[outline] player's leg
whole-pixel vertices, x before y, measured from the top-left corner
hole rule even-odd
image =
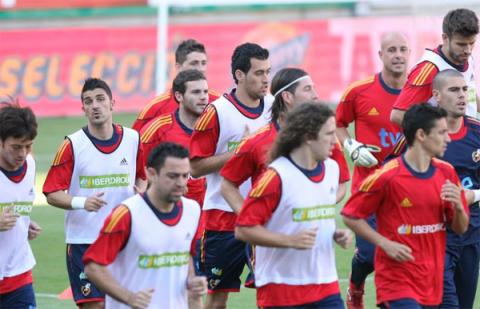
[[[346,300],[347,308],[352,309],[363,309],[363,298],[365,281],[369,274],[374,271],[374,260],[375,246],[357,235],[356,236],[356,248],[355,253],[352,259],[352,270],[351,270],[349,287],[347,291],[347,298]],[[375,219],[369,217],[368,222],[372,228],[376,228]]]
[[[105,294],[98,289],[93,283],[89,281],[84,271],[84,265],[82,261],[82,258],[89,245],[83,244],[67,244],[67,268],[71,287],[74,300],[77,305],[78,306],[83,309],[100,309],[104,308]]]
[[[455,275],[455,281],[459,305],[460,308],[473,308],[478,281],[479,274],[480,252],[480,242],[464,246],[458,263],[457,264]]]
[[[443,283],[444,283],[442,302],[439,308],[448,309],[454,309],[459,307],[457,292],[455,281],[455,274],[459,259],[460,255],[460,246],[447,245],[445,258],[444,275]]]
[[[206,231],[200,251],[201,257],[200,265],[204,274],[207,278],[208,286],[208,292],[205,308],[226,308],[228,297],[228,293],[233,292],[239,292],[241,283],[240,278],[246,263],[245,248],[245,243],[235,239],[233,232],[228,232]]]
[[[30,283],[8,293],[0,294],[0,308],[19,309],[35,309],[36,305],[34,292],[32,284]]]

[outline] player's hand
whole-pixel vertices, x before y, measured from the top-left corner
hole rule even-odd
[[[352,242],[353,238],[353,235],[349,229],[336,229],[334,233],[334,241],[340,246],[344,249],[348,248]]]
[[[85,210],[92,212],[96,212],[102,207],[107,204],[107,202],[101,198],[104,194],[104,192],[98,192],[100,193],[95,193],[95,194],[87,198],[86,202],[85,203]]]
[[[36,222],[32,221],[30,221],[28,232],[28,239],[31,240],[32,240],[39,236],[42,230],[42,229]]]
[[[355,165],[365,167],[371,167],[377,165],[378,161],[372,153],[375,152],[380,152],[379,148],[364,144],[359,142],[351,138],[349,138],[344,141],[344,147],[348,152],[351,159]]]
[[[191,296],[196,297],[200,297],[206,294],[208,286],[207,285],[207,278],[204,276],[189,276],[187,280],[187,288],[189,291]]]
[[[5,231],[9,230],[14,227],[19,216],[19,215],[14,213],[14,205],[10,206],[4,207],[2,213],[0,213],[0,231]]]
[[[131,307],[135,309],[144,309],[148,307],[151,301],[154,291],[154,289],[147,289],[149,290],[145,290],[139,291],[135,293],[131,293],[127,301],[127,304]]]
[[[457,210],[463,209],[462,201],[461,196],[461,188],[453,183],[447,179],[441,190],[441,197],[444,201],[452,203],[456,209]]]
[[[414,259],[411,248],[398,242],[387,240],[384,244],[380,245],[381,248],[388,256],[396,261],[401,262],[413,261]]]
[[[291,238],[290,247],[298,249],[311,249],[315,245],[317,232],[318,230],[318,226],[317,228],[313,228],[305,230],[291,236]]]

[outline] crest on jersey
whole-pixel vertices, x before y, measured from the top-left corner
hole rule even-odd
[[[480,161],[480,149],[477,149],[476,151],[472,153],[472,160],[476,163]]]
[[[88,296],[91,292],[91,285],[92,284],[88,283],[82,286],[81,287],[81,291],[84,296]]]

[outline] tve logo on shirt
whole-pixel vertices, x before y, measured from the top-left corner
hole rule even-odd
[[[309,208],[292,208],[292,218],[294,222],[298,222],[318,220],[327,219],[331,219],[335,217],[335,205],[322,205]]]
[[[158,255],[140,255],[138,259],[138,267],[144,269],[154,268],[169,267],[180,266],[188,264],[189,260],[189,252],[174,252],[172,253],[166,253]]]
[[[129,178],[129,174],[114,174],[110,175],[86,176],[79,176],[80,182],[80,188],[85,189],[105,188],[110,187],[127,187],[130,183]]]
[[[401,136],[401,133],[397,132],[398,133],[389,132],[383,128],[382,128],[379,133],[380,140],[381,146],[385,148],[396,145]]]

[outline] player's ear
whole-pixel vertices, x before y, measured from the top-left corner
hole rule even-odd
[[[146,173],[148,182],[150,182],[157,174],[157,170],[156,172],[155,168],[151,167],[146,167]]]
[[[181,102],[183,98],[183,94],[178,91],[176,91],[174,92],[175,100],[179,103]]]
[[[235,76],[236,78],[239,82],[244,80],[245,76],[245,73],[239,69],[238,69],[236,70],[235,71]]]
[[[446,33],[442,33],[442,40],[444,45],[446,45],[448,43],[449,39],[448,35]]]
[[[438,89],[432,89],[432,95],[434,99],[435,99],[438,103],[440,98],[440,93]]]

